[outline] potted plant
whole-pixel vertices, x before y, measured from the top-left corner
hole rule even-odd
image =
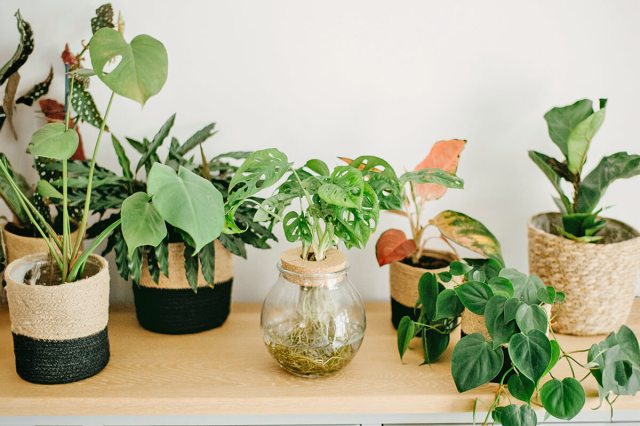
[[[581,335],[601,334],[617,328],[627,319],[633,302],[640,264],[640,240],[638,232],[627,224],[600,216],[602,209],[597,207],[610,184],[617,179],[629,178],[640,174],[640,156],[619,152],[602,158],[597,166],[585,176],[584,168],[591,141],[604,121],[606,108],[606,99],[600,99],[600,110],[594,111],[590,100],[585,99],[568,106],[554,108],[545,114],[550,137],[560,150],[563,157],[562,161],[535,151],[530,151],[529,156],[551,182],[559,195],[555,200],[561,212],[539,214],[530,219],[528,227],[530,270],[549,284],[566,294],[566,302],[559,306],[554,306],[552,327],[558,332]],[[565,181],[574,193],[570,199],[562,186]],[[614,287],[616,298],[610,297]]]
[[[459,258],[453,242],[476,253],[502,261],[500,245],[494,236],[482,223],[460,212],[446,210],[425,222],[424,216],[428,203],[442,197],[449,188],[463,188],[463,180],[453,181],[435,182],[405,181],[401,193],[400,210],[391,210],[407,219],[411,232],[411,238],[407,238],[404,232],[398,229],[389,229],[382,233],[376,244],[376,257],[380,266],[389,264],[392,322],[397,329],[401,319],[406,315],[416,319],[415,305],[419,295],[418,284],[421,276],[428,272],[435,274],[443,273],[446,281],[449,264]],[[466,140],[455,139],[436,142],[426,157],[416,166],[415,171],[440,169],[452,173],[456,172],[460,155],[466,144]],[[436,239],[441,240],[450,247],[450,252],[428,248],[426,244]],[[438,231],[438,235],[428,235],[428,231],[433,228]]]
[[[235,219],[243,232],[230,231],[221,233],[225,215],[223,202],[228,198],[228,186],[237,168],[233,162],[246,156],[244,152],[220,154],[209,161],[205,158],[202,144],[215,134],[215,123],[209,124],[196,132],[183,143],[173,136],[162,168],[158,151],[168,138],[175,121],[175,113],[163,125],[153,138],[138,140],[126,138],[130,146],[142,156],[134,167],[118,138],[112,135],[112,142],[122,169],[122,175],[100,168],[100,176],[94,188],[94,201],[90,209],[101,217],[88,231],[89,236],[96,235],[116,221],[122,219],[122,227],[111,233],[103,256],[114,250],[117,270],[124,279],[132,279],[137,318],[143,327],[152,331],[171,334],[193,333],[214,328],[223,324],[230,312],[233,277],[233,254],[246,257],[245,243],[260,248],[269,248],[268,241],[276,238],[268,228],[252,221],[257,209],[255,204],[245,203],[236,210]],[[158,170],[167,170],[167,166],[177,173],[186,190],[177,192],[164,204],[152,193],[159,177]],[[73,163],[74,182],[81,187],[88,165],[86,161]],[[175,221],[174,214],[192,204],[196,209],[189,220]],[[207,236],[207,243],[201,248],[196,246],[196,238],[199,234]],[[46,171],[56,176],[55,184],[59,185],[59,168],[53,165]],[[212,203],[196,203],[204,198],[207,193],[216,201]],[[201,162],[195,161],[192,151],[200,149]],[[204,220],[209,221],[194,229],[192,224]],[[71,201],[76,200],[79,194],[72,190]],[[260,198],[251,198],[254,203],[262,202]],[[147,202],[144,194],[155,201]]]
[[[16,260],[7,266],[5,273],[17,372],[23,379],[38,383],[62,383],[80,380],[98,373],[105,367],[109,359],[108,318],[109,274],[106,260],[92,252],[121,222],[115,222],[106,229],[85,249],[81,251],[81,236],[74,242],[71,237],[71,223],[68,201],[68,160],[78,148],[78,135],[70,125],[70,112],[68,108],[65,123],[48,123],[33,134],[28,149],[32,155],[61,162],[63,183],[61,193],[46,181],[40,183],[41,193],[50,198],[61,198],[63,232],[61,236],[52,228],[15,181],[5,163],[0,162],[0,172],[8,182],[23,209],[49,249],[48,254],[32,254]],[[96,157],[111,107],[116,94],[143,104],[163,87],[167,74],[167,53],[162,43],[147,35],[138,35],[129,44],[120,32],[110,28],[101,28],[92,36],[88,47],[93,70],[74,71],[69,77],[95,75],[112,91],[95,145],[87,179],[86,194],[78,227],[78,235],[83,236],[87,227]],[[73,85],[69,86],[67,105],[73,95]],[[109,63],[118,56],[121,60],[115,65]]]
[[[332,171],[322,160],[312,159],[300,168],[294,168],[285,154],[275,149],[265,149],[250,154],[231,180],[228,207],[230,213],[243,204],[247,198],[285,178],[273,195],[265,199],[253,219],[259,222],[272,218],[276,222],[281,222],[287,240],[301,244],[282,253],[279,266],[280,276],[266,298],[262,309],[261,322],[264,342],[270,353],[282,368],[293,374],[304,377],[318,377],[330,375],[340,370],[352,360],[360,346],[365,330],[365,311],[359,295],[347,276],[348,266],[346,256],[336,248],[341,241],[347,248],[363,248],[376,228],[380,209],[399,207],[401,182],[409,180],[458,182],[454,175],[440,170],[427,170],[398,176],[388,163],[378,157],[368,156],[359,157],[349,165],[335,167]]]

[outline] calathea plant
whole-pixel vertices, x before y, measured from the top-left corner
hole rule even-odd
[[[629,178],[640,174],[640,155],[633,155],[626,152],[618,152],[602,158],[597,166],[585,176],[583,171],[592,139],[604,122],[607,100],[599,99],[599,110],[594,111],[591,100],[584,99],[563,107],[556,107],[547,112],[544,117],[547,123],[550,137],[559,149],[563,158],[559,160],[536,151],[529,151],[529,156],[551,182],[560,197],[554,199],[562,214],[562,227],[558,227],[557,232],[567,238],[584,243],[601,241],[603,237],[597,233],[605,226],[605,219],[598,217],[602,209],[597,209],[600,201],[610,184],[617,179]],[[572,197],[567,196],[562,183],[566,181],[573,191]]]
[[[100,129],[90,163],[86,184],[86,193],[78,226],[80,236],[84,235],[90,213],[90,206],[96,158],[105,128],[106,121],[116,94],[133,100],[143,105],[152,96],[158,93],[164,84],[167,74],[167,53],[161,42],[147,35],[136,36],[129,44],[120,33],[112,28],[102,28],[96,32],[90,40],[88,48],[93,70],[76,70],[69,77],[96,75],[112,92],[100,125]],[[0,170],[11,185],[30,221],[47,244],[53,262],[60,273],[61,283],[76,281],[81,274],[89,256],[111,231],[120,225],[119,221],[114,222],[107,228],[84,250],[80,250],[82,237],[73,242],[70,236],[71,222],[69,211],[68,176],[68,160],[76,151],[78,144],[78,135],[70,125],[70,109],[67,109],[65,123],[49,123],[33,134],[28,150],[32,155],[62,162],[62,192],[58,191],[46,181],[41,181],[39,185],[41,194],[51,198],[61,199],[63,234],[59,236],[25,194],[21,191],[4,163],[0,164]],[[73,98],[73,85],[71,83],[67,99],[67,104]],[[111,60],[121,59],[113,69],[109,69]]]

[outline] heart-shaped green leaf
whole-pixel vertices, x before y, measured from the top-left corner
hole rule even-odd
[[[560,359],[561,353],[561,349],[559,343],[555,340],[550,340],[551,350],[551,355],[549,363],[542,377],[544,377],[550,372]]]
[[[472,312],[478,315],[483,315],[484,313],[486,304],[493,295],[492,291],[487,284],[479,281],[469,281],[455,288],[456,293],[464,306]]]
[[[511,298],[507,300],[504,306],[504,320],[508,322],[515,320],[517,311],[520,306],[523,302],[515,298]]]
[[[165,221],[189,235],[195,244],[195,253],[199,252],[202,247],[215,239],[219,236],[224,224],[224,205],[222,196],[212,183],[181,166],[177,173],[170,167],[156,162],[152,167],[148,177],[147,189],[152,198],[155,207]]]
[[[28,152],[33,155],[58,160],[65,160],[70,158],[75,152],[78,146],[79,140],[77,132],[72,129],[65,129],[64,123],[49,123],[42,127],[34,133],[28,147]]]
[[[548,304],[552,304],[556,301],[557,293],[554,287],[550,286],[546,286],[545,288],[538,288],[536,293],[539,300],[544,303]]]
[[[458,317],[464,309],[464,306],[459,299],[456,293],[453,289],[446,289],[438,294],[436,304],[436,312],[434,320],[447,319],[452,319]]]
[[[442,354],[444,353],[448,346],[450,341],[450,333],[443,333],[438,330],[428,329],[422,329],[422,338],[424,357],[424,364],[430,364],[437,361]]]
[[[155,247],[160,244],[167,234],[165,221],[153,205],[148,195],[143,192],[137,192],[128,197],[122,204],[121,211],[121,227],[124,238],[127,244],[129,254],[131,255],[137,247],[144,246],[150,246]]]
[[[486,305],[484,314],[486,327],[493,340],[494,347],[507,343],[513,334],[517,332],[516,323],[513,321],[506,321],[505,318],[504,310],[507,300],[504,296],[496,295],[491,298]]]
[[[518,399],[527,403],[530,403],[532,397],[535,389],[535,384],[525,376],[521,374],[512,374],[509,378],[507,383],[508,389],[512,396]]]
[[[401,319],[401,320],[398,326],[397,331],[397,344],[401,360],[409,346],[410,342],[415,336],[415,326],[413,322],[410,317],[406,316]]]
[[[518,370],[534,382],[537,382],[543,375],[551,359],[551,345],[544,332],[534,329],[525,334],[521,333],[514,334],[509,341],[508,350],[509,355],[513,363]]]
[[[586,398],[584,390],[579,381],[571,377],[567,377],[560,381],[556,379],[552,379],[543,385],[540,391],[540,395],[542,403],[545,409],[553,416],[560,419],[569,420],[576,416],[584,406]]]
[[[516,322],[521,331],[525,333],[535,329],[546,333],[548,326],[548,319],[546,311],[537,305],[528,305],[524,303],[519,306],[519,307],[516,313]]]
[[[503,426],[535,426],[537,423],[537,417],[534,411],[527,405],[518,406],[513,404],[511,404],[500,410],[500,421]]]
[[[159,92],[167,79],[168,67],[168,59],[166,49],[161,42],[147,35],[138,35],[128,44],[121,33],[111,28],[102,28],[96,32],[91,39],[89,49],[92,66],[98,77],[112,90],[116,93],[144,105],[149,98]],[[119,63],[109,73],[105,72],[105,68],[111,61],[119,59]]]
[[[436,314],[436,306],[439,289],[436,277],[431,273],[427,272],[421,276],[418,285],[418,289],[420,301],[424,313],[429,324],[433,320]]]
[[[492,277],[487,283],[491,289],[494,295],[499,295],[503,296],[508,299],[513,297],[514,291],[513,284],[506,278],[497,276],[499,277]]]
[[[504,362],[504,356],[501,346],[494,349],[490,343],[486,341],[480,333],[476,333],[465,336],[461,339],[453,350],[451,366],[452,374],[456,387],[459,392],[463,392],[477,387],[488,382],[499,374]]]

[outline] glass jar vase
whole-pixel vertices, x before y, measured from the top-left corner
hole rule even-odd
[[[361,345],[366,325],[365,309],[361,297],[347,275],[348,267],[345,255],[334,249],[327,251],[325,259],[321,261],[310,261],[301,258],[301,250],[297,248],[283,252],[278,268],[280,272],[278,279],[267,296],[262,307],[261,324],[264,342],[270,353],[282,368],[295,375],[303,377],[324,377],[335,373],[347,365],[354,357]]]

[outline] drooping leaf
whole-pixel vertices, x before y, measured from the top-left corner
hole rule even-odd
[[[595,112],[576,126],[571,132],[567,140],[567,164],[570,171],[575,174],[581,173],[584,164],[586,160],[587,154],[591,141],[601,126],[604,121],[605,117],[606,108],[602,107],[599,111]]]
[[[224,205],[222,196],[218,190],[208,181],[181,166],[177,173],[170,167],[156,162],[151,169],[148,177],[147,190],[153,201],[153,204],[160,215],[166,222],[183,231],[193,240],[196,254],[205,245],[214,240],[220,235],[224,224]]]
[[[30,187],[25,178],[14,170],[6,157],[5,153],[0,152],[0,196],[14,215],[17,220],[22,224],[26,224],[30,223],[29,215],[27,213],[26,209],[23,208],[20,197],[14,190],[9,179],[13,180],[24,194],[29,194],[30,190]]]
[[[38,83],[31,88],[28,92],[21,96],[16,100],[16,104],[23,104],[28,106],[32,106],[34,102],[43,96],[47,94],[53,78],[53,69],[51,66],[48,76],[42,82]]]
[[[112,140],[112,144],[117,156],[120,165],[122,169],[123,175],[126,179],[132,179],[133,175],[131,171],[130,162],[121,144],[116,137],[112,134],[111,136]]]
[[[551,345],[545,333],[535,329],[525,333],[517,333],[512,336],[509,342],[508,349],[509,355],[515,367],[532,381],[536,382],[541,378],[549,364],[551,357]]]
[[[500,244],[492,233],[482,224],[478,221],[462,213],[449,210],[445,210],[432,219],[430,223],[436,226],[441,233],[448,239],[474,252],[490,258],[496,259],[503,264]]]
[[[99,29],[104,28],[114,28],[114,12],[111,4],[107,3],[102,5],[96,9],[96,15],[91,20],[91,25],[92,33],[96,33]]]
[[[5,87],[5,92],[2,105],[6,117],[6,121],[9,125],[11,131],[13,135],[16,140],[18,139],[18,135],[15,127],[13,122],[13,118],[15,107],[15,99],[17,90],[20,80],[20,74],[17,72],[10,76]]]
[[[534,410],[527,405],[518,406],[511,403],[500,411],[500,421],[503,426],[535,426],[537,423],[537,416]]]
[[[158,264],[160,271],[164,276],[169,277],[169,271],[168,248],[168,240],[166,239],[159,244],[155,246],[155,253]]]
[[[494,349],[490,343],[485,341],[484,337],[478,333],[474,333],[464,337],[458,342],[453,351],[451,366],[452,375],[458,391],[463,392],[477,387],[488,382],[497,376],[503,365],[504,358],[502,348],[499,347]]]
[[[139,247],[144,246],[150,246],[154,247],[160,244],[167,234],[167,230],[164,219],[156,209],[148,195],[143,192],[137,192],[130,196],[122,204],[121,213],[122,223],[121,221],[122,232],[130,254]]]
[[[561,185],[561,176],[553,166],[553,162],[558,162],[558,161],[541,153],[534,151],[529,151],[529,156],[534,163],[536,164],[549,180],[559,195],[559,200],[565,212],[572,212],[573,207],[571,202],[564,192]]]
[[[516,323],[513,321],[506,321],[504,312],[505,304],[508,300],[505,296],[495,295],[487,302],[484,313],[485,324],[488,331],[493,340],[494,347],[497,347],[506,343],[507,343],[517,330]]]
[[[516,315],[516,322],[519,329],[524,333],[526,333],[533,329],[546,333],[548,328],[548,319],[546,311],[538,305],[529,305],[524,303],[519,306]]]
[[[526,403],[530,403],[532,397],[535,390],[535,383],[530,380],[522,374],[512,374],[509,378],[507,383],[508,389],[512,396]]]
[[[592,100],[584,99],[578,101],[571,105],[553,108],[543,116],[546,121],[548,126],[549,135],[554,143],[559,147],[562,153],[566,158],[568,155],[568,140],[571,133],[576,126],[593,114]]]
[[[559,343],[555,340],[550,340],[551,350],[551,355],[549,363],[542,377],[545,377],[555,366],[559,360],[561,355],[561,349]]]
[[[419,299],[422,307],[422,311],[428,323],[431,323],[436,314],[436,304],[439,291],[439,286],[435,275],[429,272],[425,272],[419,279],[418,286]]]
[[[376,256],[379,266],[381,266],[402,260],[416,252],[417,248],[414,240],[409,240],[403,231],[396,229],[389,229],[381,234],[376,244]]]
[[[436,362],[446,350],[450,341],[450,333],[443,332],[436,330],[424,328],[422,331],[422,340],[424,356],[424,364],[430,364]]]
[[[33,32],[29,23],[22,18],[19,9],[15,14],[18,29],[20,36],[20,40],[15,52],[12,56],[0,69],[0,86],[4,84],[7,79],[17,72],[24,65],[34,48]]]
[[[78,134],[72,129],[65,129],[64,123],[50,123],[45,125],[35,132],[32,137],[28,147],[28,152],[36,156],[48,158],[56,160],[65,160],[70,158],[75,152],[78,145]]]
[[[158,93],[165,83],[167,76],[168,62],[166,49],[162,43],[147,35],[138,35],[128,44],[120,32],[110,28],[100,28],[93,36],[90,42],[89,49],[92,65],[97,76],[112,90],[116,93],[144,105],[149,98]],[[120,59],[114,69],[107,73],[105,68],[109,62],[118,58]]]
[[[405,353],[409,346],[411,340],[415,335],[415,326],[413,322],[410,317],[406,316],[401,319],[401,320],[398,326],[397,333],[397,344],[400,357],[402,359]]]
[[[479,281],[468,281],[454,288],[459,299],[468,310],[478,315],[483,315],[485,311],[486,303],[493,297],[493,293],[488,285]]]
[[[457,171],[460,155],[466,144],[467,140],[452,139],[454,140],[444,140],[436,142],[432,147],[425,159],[416,166],[415,170],[430,169],[440,169],[454,174]],[[415,189],[416,193],[422,200],[427,201],[439,199],[446,193],[447,187],[442,185],[432,183],[416,184]]]
[[[545,383],[540,390],[540,398],[545,409],[553,416],[560,419],[569,420],[573,418],[580,412],[584,405],[586,398],[584,390],[579,381],[571,377],[567,377],[561,381],[557,379],[553,379]]]
[[[199,260],[198,256],[194,255],[195,251],[191,245],[185,243],[185,249],[183,255],[184,259],[185,275],[190,286],[193,292],[197,294],[198,288],[198,280]]]
[[[202,250],[198,253],[202,274],[206,282],[210,285],[214,285],[215,279],[215,246],[214,241],[205,245]]]

